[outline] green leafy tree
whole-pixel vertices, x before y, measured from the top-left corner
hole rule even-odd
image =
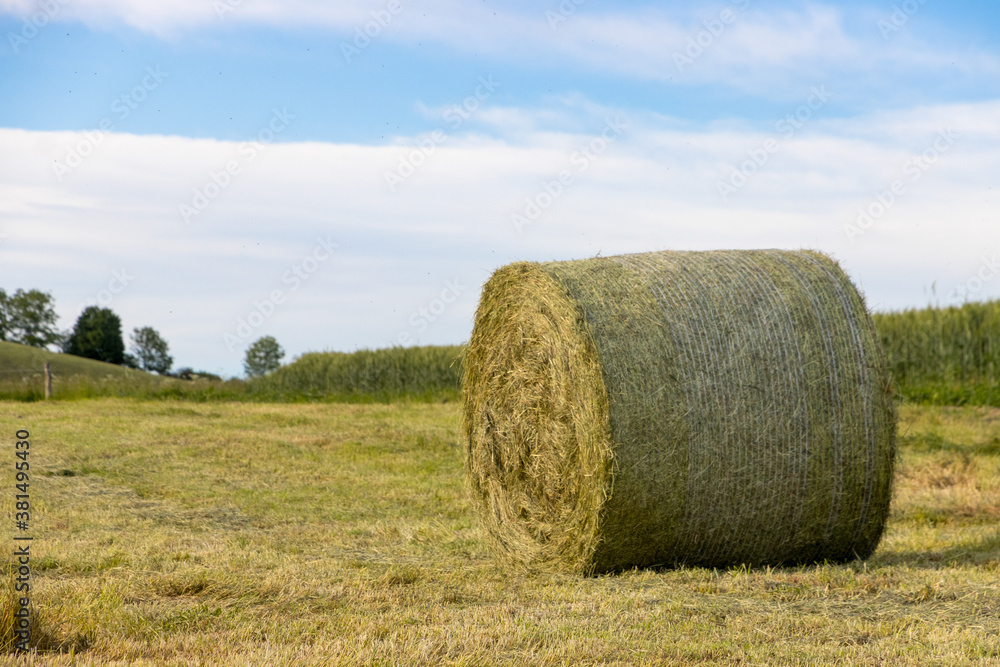
[[[84,310],[78,319],[72,332],[68,338],[63,351],[74,355],[120,365],[125,361],[125,348],[122,335],[120,318],[110,309],[91,306]]]
[[[8,341],[41,348],[60,343],[64,337],[56,329],[57,316],[54,309],[54,300],[51,294],[36,289],[28,290],[18,289],[12,296],[0,289],[0,340]]]
[[[169,348],[167,343],[153,327],[136,327],[131,334],[132,353],[140,368],[146,371],[153,372],[163,375],[168,374],[174,360],[169,354]]]
[[[254,342],[248,349],[243,363],[246,374],[250,377],[262,376],[279,368],[285,353],[274,337],[266,336]]]

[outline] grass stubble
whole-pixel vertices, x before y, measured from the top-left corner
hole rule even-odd
[[[1000,664],[1000,530],[1000,409],[901,406],[900,453],[890,525],[878,550],[866,562],[787,568],[636,570],[596,578],[554,574],[502,566],[488,551],[467,495],[459,444],[460,406],[456,402],[357,405],[198,403],[98,399],[30,404],[0,402],[4,423],[33,431],[33,603],[46,643],[33,655],[0,657],[0,664],[78,665],[297,664],[873,664]]]

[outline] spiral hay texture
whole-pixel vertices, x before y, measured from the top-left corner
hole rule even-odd
[[[662,252],[543,264],[517,263],[499,269],[484,287],[466,357],[464,423],[467,471],[485,530],[498,552],[512,561],[553,570],[588,573],[615,571],[636,566],[783,564],[868,557],[881,537],[888,513],[895,451],[895,412],[890,379],[864,301],[834,260],[814,251]]]

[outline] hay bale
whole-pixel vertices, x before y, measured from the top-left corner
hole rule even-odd
[[[895,412],[890,381],[877,338],[862,298],[835,261],[815,251],[663,252],[541,264],[517,263],[498,269],[484,287],[466,357],[464,415],[467,472],[484,527],[497,552],[516,562],[557,570],[590,573],[644,566],[687,564],[709,566],[783,564],[868,557],[880,539],[888,513],[895,449]]]

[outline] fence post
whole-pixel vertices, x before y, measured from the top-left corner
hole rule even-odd
[[[46,362],[44,367],[45,383],[45,399],[52,399],[52,379],[50,362]]]

